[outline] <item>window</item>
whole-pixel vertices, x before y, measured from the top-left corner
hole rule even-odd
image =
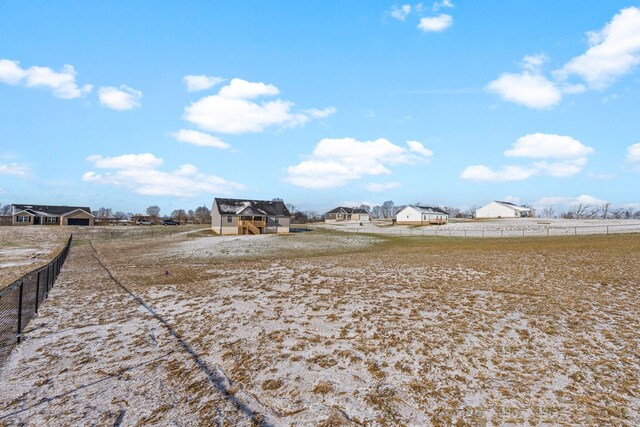
[[[55,223],[59,222],[56,220],[59,218],[55,217],[45,217],[45,223]]]
[[[18,223],[25,222],[31,222],[30,217],[31,216],[18,216],[17,215],[16,220]]]
[[[279,218],[276,218],[274,219],[276,224],[279,224]]]
[[[233,218],[232,216],[228,216],[227,218],[227,222],[230,223],[232,223],[233,219]]]

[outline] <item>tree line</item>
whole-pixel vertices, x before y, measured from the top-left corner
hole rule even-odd
[[[194,224],[207,224],[211,222],[211,211],[205,206],[200,206],[194,209],[184,210],[186,209],[178,209],[174,210],[168,215],[161,215],[161,208],[155,204],[146,208],[145,213],[127,213],[120,211],[113,212],[111,208],[102,207],[92,212],[98,221],[109,221],[113,220],[120,221],[128,221],[132,219],[143,218],[147,218],[154,222],[158,222],[163,219],[173,219],[183,224],[191,223]]]

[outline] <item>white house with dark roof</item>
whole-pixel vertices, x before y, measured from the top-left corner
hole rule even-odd
[[[447,224],[450,215],[445,211],[437,207],[421,206],[412,206],[410,205],[399,211],[396,215],[396,223],[404,225],[432,225]]]
[[[15,204],[12,207],[12,220],[11,225],[15,226],[38,225],[64,225],[93,226],[95,217],[92,215],[89,207],[38,205]]]
[[[271,201],[239,199],[215,198],[211,209],[212,229],[215,233],[222,235],[268,234],[288,233],[291,220],[291,214],[283,201]]]
[[[353,221],[369,221],[370,217],[369,213],[364,209],[360,208],[344,207],[338,207],[325,213],[325,222],[329,222],[346,221],[350,220]]]
[[[535,210],[531,208],[516,205],[510,202],[500,201],[494,201],[483,207],[476,210],[475,217],[487,219],[490,218],[496,219],[501,218],[516,218],[535,217]]]

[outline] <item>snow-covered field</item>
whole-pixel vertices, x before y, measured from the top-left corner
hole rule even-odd
[[[547,239],[422,239],[380,236],[372,237],[318,231],[287,236],[197,237],[187,234],[169,239],[140,235],[93,236],[93,245],[79,237],[49,299],[28,327],[28,333],[0,370],[0,424],[49,425],[269,425],[640,425],[640,272],[638,235],[555,237]]]
[[[8,284],[22,275],[50,261],[62,250],[70,233],[69,229],[65,230],[60,227],[15,227],[0,227],[0,287]]]
[[[568,219],[522,218],[520,219],[479,220],[452,220],[449,224],[439,225],[412,226],[402,225],[391,225],[391,221],[373,221],[360,223],[356,221],[351,221],[313,225],[314,228],[336,230],[345,232],[413,236],[486,237],[520,237],[607,234],[640,233],[640,220],[588,219],[582,219],[572,220]]]

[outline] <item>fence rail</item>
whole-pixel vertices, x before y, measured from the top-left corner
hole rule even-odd
[[[354,233],[381,234],[395,236],[423,236],[456,237],[491,238],[510,237],[540,237],[586,235],[603,235],[629,233],[640,233],[640,223],[630,224],[588,225],[581,226],[516,228],[494,229],[465,229],[443,228],[436,226],[414,227],[400,227],[396,226],[376,227],[368,226],[335,228],[335,230]]]
[[[73,235],[71,235],[62,251],[50,262],[46,265],[31,271],[9,285],[0,290],[0,364],[4,361],[13,347],[21,341],[22,334],[31,318],[37,313],[42,303],[48,296],[50,290],[53,286],[62,266],[66,259],[72,240]]]

